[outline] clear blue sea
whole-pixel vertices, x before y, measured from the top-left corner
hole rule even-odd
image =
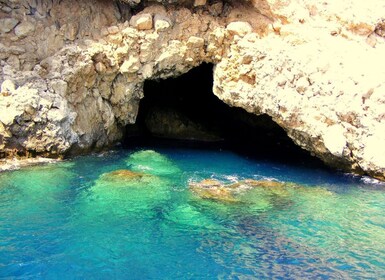
[[[371,179],[334,172],[305,164],[286,164],[275,161],[251,159],[228,151],[214,150],[155,148],[155,152],[136,150],[122,150],[76,158],[59,163],[25,168],[20,170],[0,173],[0,279],[376,279],[385,278],[385,186]],[[199,197],[189,189],[189,183],[207,179],[216,179],[224,183],[230,183],[245,179],[264,180],[291,183],[282,190],[272,191],[266,188],[248,190],[237,203]],[[129,170],[149,175],[139,180],[134,180],[111,176],[115,170]]]

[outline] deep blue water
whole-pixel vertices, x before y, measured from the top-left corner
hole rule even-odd
[[[11,279],[241,279],[342,279],[376,279],[385,278],[385,186],[368,179],[334,172],[301,164],[297,165],[251,159],[226,151],[187,149],[155,149],[157,153],[125,150],[77,158],[60,163],[34,167],[0,174],[0,278]],[[293,182],[284,189],[274,192],[264,189],[254,189],[242,195],[241,202],[230,202],[201,198],[188,189],[189,182],[197,182],[207,178],[213,178],[225,183],[248,179]],[[150,174],[139,181],[111,177],[110,172],[123,169]]]

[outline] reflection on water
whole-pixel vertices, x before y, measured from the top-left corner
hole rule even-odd
[[[117,151],[101,156],[81,157],[67,162],[0,173],[0,277],[21,278],[119,278],[144,279],[261,278],[385,278],[385,187],[375,182],[319,169],[250,160],[225,151],[165,150]],[[223,200],[201,195],[188,187],[191,182],[199,182],[205,179],[228,186],[247,179],[278,182],[271,185],[229,190],[235,200]]]

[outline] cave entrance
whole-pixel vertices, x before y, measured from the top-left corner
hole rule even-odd
[[[277,125],[269,116],[265,115],[258,116],[251,114],[240,108],[231,107],[220,100],[212,93],[213,79],[213,64],[202,64],[187,73],[176,78],[156,81],[146,81],[144,85],[144,97],[140,102],[138,117],[135,125],[127,126],[126,136],[124,142],[126,146],[141,145],[165,145],[174,146],[187,145],[191,147],[228,149],[254,157],[294,161],[315,160],[307,152],[295,145],[282,128]]]

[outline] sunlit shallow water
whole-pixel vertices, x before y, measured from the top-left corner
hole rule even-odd
[[[230,152],[220,151],[177,149],[155,149],[157,153],[125,150],[78,158],[61,163],[28,168],[0,174],[0,277],[14,279],[184,279],[259,279],[263,278],[290,279],[307,278],[318,279],[385,278],[385,186],[366,179],[306,166],[248,159]],[[293,182],[295,186],[275,192],[256,189],[242,195],[242,202],[234,203],[200,198],[188,189],[189,182],[197,182],[206,178],[214,178],[226,183],[247,179]],[[149,174],[139,180],[125,180],[110,176],[111,172],[122,169]]]

